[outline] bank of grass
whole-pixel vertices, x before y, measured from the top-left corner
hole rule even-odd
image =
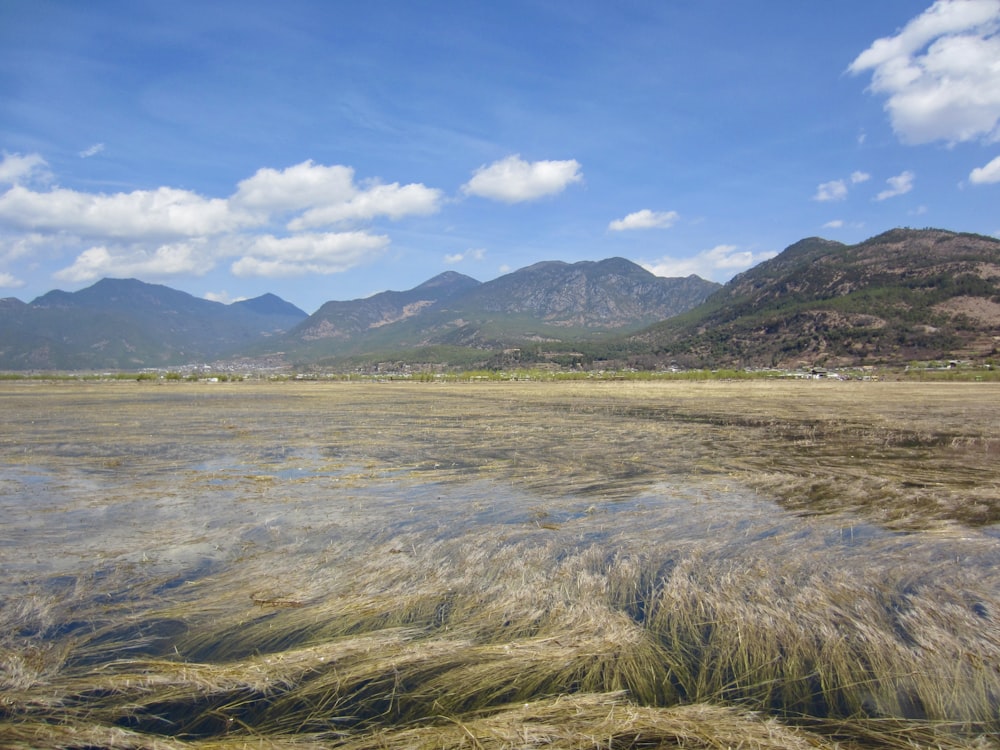
[[[990,384],[648,383],[484,384],[243,384],[235,390],[176,382],[153,390],[134,383],[4,390],[0,455],[9,471],[45,467],[75,515],[98,503],[106,522],[85,539],[68,538],[80,560],[68,571],[7,579],[0,608],[0,745],[13,748],[446,747],[990,747],[1000,728],[1000,593],[996,537],[963,520],[997,488],[995,428],[999,402]],[[8,516],[9,544],[0,551],[5,567],[23,555],[61,551],[29,549]],[[129,532],[127,509],[136,504],[176,515]],[[216,562],[156,563],[186,545],[207,550]],[[28,482],[21,491],[4,484],[3,502],[43,500]],[[530,508],[504,502],[504,486],[533,498]],[[752,496],[767,486],[796,516]],[[37,509],[55,530],[59,508]],[[441,487],[411,503],[408,491]],[[135,533],[142,555],[119,540]],[[926,504],[927,496],[947,493],[947,504]]]

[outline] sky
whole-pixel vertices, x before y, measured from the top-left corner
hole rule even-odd
[[[711,0],[383,0],[355,1],[255,0],[0,0],[0,296],[29,301],[52,289],[75,291],[106,277],[143,279],[224,303],[272,292],[311,313],[328,300],[358,299],[386,289],[407,290],[447,270],[486,281],[542,260],[575,262],[623,256],[662,276],[697,275],[722,282],[809,236],[855,243],[897,226],[940,228],[1000,236],[1000,0],[838,0],[834,2]]]

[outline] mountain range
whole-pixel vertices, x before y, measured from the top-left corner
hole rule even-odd
[[[52,291],[27,304],[12,298],[0,300],[0,368],[10,370],[90,370],[154,368],[214,360],[223,354],[286,332],[307,317],[305,312],[271,294],[227,305],[203,299],[161,285],[149,284],[131,279],[105,279],[77,292]]]
[[[222,360],[343,369],[371,367],[380,362],[488,367],[544,363],[583,366],[797,367],[804,364],[834,366],[951,358],[986,359],[997,355],[1000,344],[1000,239],[933,229],[895,229],[852,246],[819,238],[806,238],[722,286],[698,277],[661,278],[622,258],[574,263],[544,261],[484,283],[455,272],[445,272],[408,291],[387,291],[362,299],[328,302],[311,315],[271,294],[227,305],[132,279],[106,279],[77,292],[52,291],[28,303],[12,298],[0,300],[0,370],[89,370],[165,368]]]
[[[490,359],[493,353],[520,347],[567,349],[632,332],[695,307],[722,286],[695,276],[683,278],[661,278],[625,259],[614,258],[595,262],[568,263],[553,261],[539,263],[484,283],[454,272],[446,272],[407,292],[385,292],[350,302],[329,302],[279,340],[267,342],[256,350],[263,353],[280,346],[290,361],[305,363],[320,361],[335,365],[347,361],[366,361],[375,357],[468,364]]]

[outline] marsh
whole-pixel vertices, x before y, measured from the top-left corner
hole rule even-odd
[[[751,382],[360,383],[14,382],[0,383],[0,694],[0,745],[16,748],[588,747],[988,747],[1000,727],[1000,386],[992,383]]]

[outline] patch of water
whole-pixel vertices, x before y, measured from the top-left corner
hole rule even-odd
[[[558,542],[566,551],[595,544],[625,550],[668,546],[680,553],[697,553],[741,565],[745,560],[795,555],[857,567],[859,574],[873,566],[891,568],[894,559],[923,560],[935,572],[956,567],[1000,568],[1000,538],[995,529],[952,529],[945,532],[895,533],[847,515],[804,516],[784,510],[771,500],[741,486],[690,478],[661,483],[625,501],[533,495],[507,483],[487,480],[442,483],[421,481],[417,472],[364,474],[356,467],[331,467],[321,455],[287,454],[293,465],[256,467],[253,474],[239,457],[216,458],[170,476],[158,474],[141,478],[68,470],[53,473],[41,467],[7,468],[0,479],[0,512],[5,517],[0,542],[0,565],[6,573],[0,593],[26,581],[52,579],[112,565],[131,565],[167,581],[192,581],[252,556],[308,560],[334,546],[363,556],[364,550],[403,537],[434,542],[486,535],[501,541]]]

